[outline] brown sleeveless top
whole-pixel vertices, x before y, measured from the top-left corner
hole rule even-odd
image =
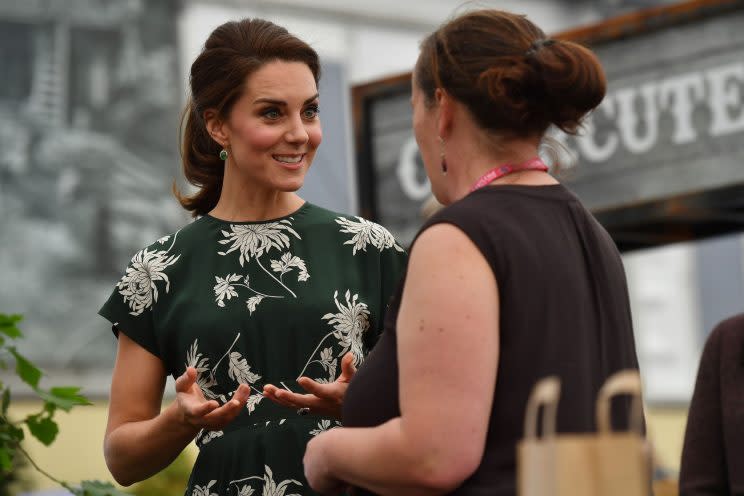
[[[618,252],[611,238],[574,195],[562,185],[535,186],[506,185],[481,188],[437,213],[422,228],[420,232],[437,223],[450,223],[462,230],[481,251],[491,267],[499,286],[500,328],[500,355],[486,447],[479,469],[451,494],[474,496],[516,495],[516,444],[523,434],[523,423],[527,399],[535,382],[548,375],[557,375],[563,380],[557,427],[559,432],[595,431],[595,398],[604,381],[617,370],[638,367],[624,269]],[[400,415],[398,397],[398,366],[396,356],[396,320],[405,278],[393,297],[387,314],[383,335],[350,384],[344,403],[343,424],[349,427],[375,426]],[[627,425],[630,402],[616,401],[613,414],[618,428]],[[442,408],[459,408],[442,398]],[[356,494],[370,494],[358,489]]]

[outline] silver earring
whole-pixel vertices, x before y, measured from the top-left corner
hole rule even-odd
[[[226,148],[224,148],[220,151],[219,156],[222,161],[226,161],[228,157],[228,152]]]
[[[440,155],[440,163],[442,175],[447,175],[448,167],[447,169],[447,164],[445,156],[445,152],[444,148],[445,144],[444,139],[440,137],[438,137],[438,141],[439,140],[441,144]]]

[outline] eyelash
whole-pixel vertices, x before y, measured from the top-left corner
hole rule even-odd
[[[314,115],[310,118],[314,118],[317,117],[320,112],[320,109],[318,105],[311,105],[306,108],[303,112],[312,111]]]
[[[281,113],[280,109],[275,108],[271,107],[273,108],[268,108],[262,111],[261,115],[270,119],[275,119],[278,117],[271,117],[271,114],[275,114],[280,115]]]
[[[302,110],[303,117],[309,120],[314,119],[319,114],[320,110],[319,105],[311,105]],[[271,120],[277,120],[281,114],[281,110],[275,107],[271,107],[264,110],[261,115]],[[313,116],[307,117],[305,113],[309,111],[313,112]],[[275,117],[271,117],[270,114],[280,114]]]

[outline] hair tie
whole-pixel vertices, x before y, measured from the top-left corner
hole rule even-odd
[[[530,47],[525,54],[525,56],[530,57],[535,55],[538,51],[544,47],[551,46],[555,44],[557,40],[549,39],[538,39],[533,42]]]

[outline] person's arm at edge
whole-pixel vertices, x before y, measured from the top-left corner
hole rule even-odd
[[[216,401],[200,401],[188,392],[195,387],[196,371],[192,368],[176,381],[177,400],[161,411],[161,407],[166,377],[166,371],[160,359],[120,332],[116,362],[113,370],[108,420],[104,442],[104,457],[111,474],[120,485],[127,486],[151,476],[168,466],[194,438],[202,427],[216,428],[229,422],[235,417],[245,403],[248,393],[244,388],[237,397],[221,407]]]
[[[495,384],[499,350],[498,307],[498,289],[492,270],[478,249],[462,231],[450,224],[437,224],[420,235],[410,256],[408,275],[397,323],[401,416],[374,428],[335,428],[310,441],[306,457],[306,472],[315,470],[352,485],[363,487],[379,494],[442,494],[456,488],[477,469],[483,455]]]
[[[713,330],[706,343],[701,358],[692,399],[689,410],[681,460],[679,483],[680,496],[724,496],[729,494],[727,471],[723,441],[720,384],[720,349],[723,326],[719,325]]]

